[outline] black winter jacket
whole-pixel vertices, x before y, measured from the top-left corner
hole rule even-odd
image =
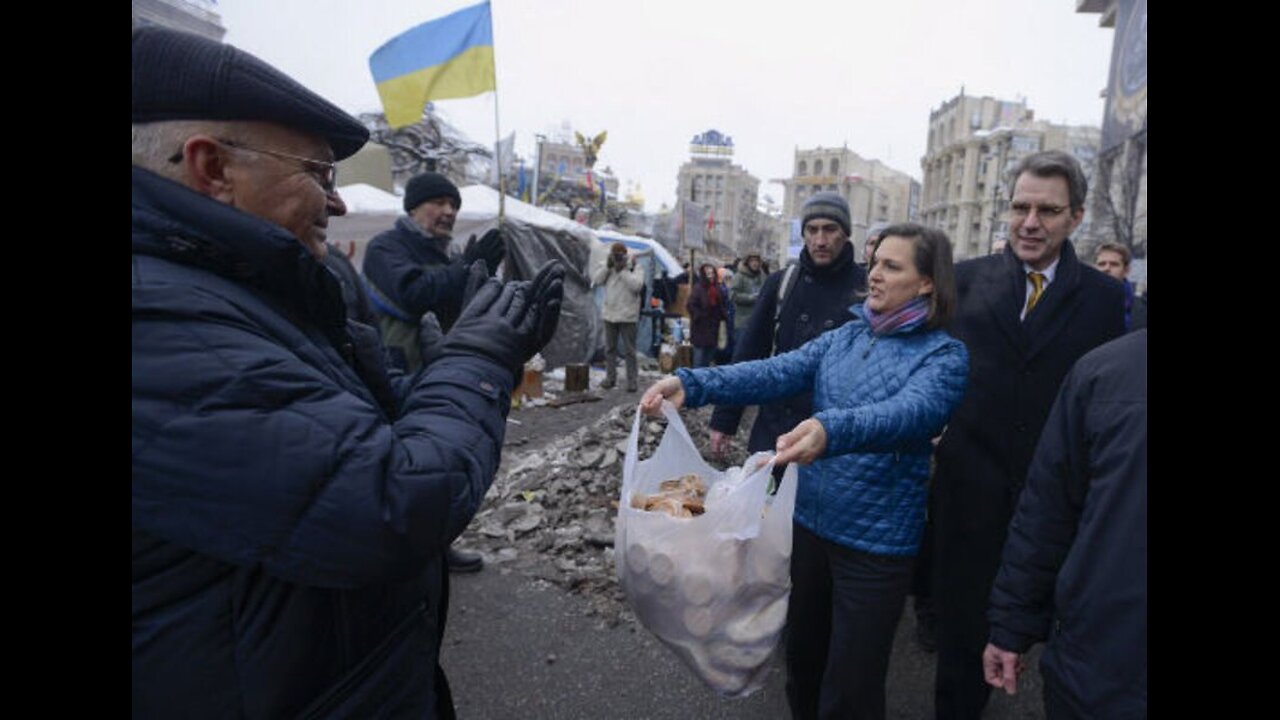
[[[383,341],[399,366],[412,373],[421,367],[419,320],[428,312],[434,313],[443,331],[447,332],[460,314],[467,273],[467,269],[461,257],[451,258],[444,249],[445,243],[425,235],[408,216],[400,216],[392,228],[374,237],[367,247],[362,268],[370,301],[379,320]]]
[[[991,642],[1002,649],[1024,654],[1034,643],[1049,640],[1041,660],[1042,670],[1059,684],[1081,717],[1145,719],[1147,671],[1147,330],[1139,330],[1085,354],[1066,378],[1042,434],[1004,547],[1002,563],[991,594]]]
[[[346,323],[338,280],[283,229],[136,167],[133,171],[132,308],[132,711],[135,717],[227,718],[330,717],[431,717],[437,700],[433,691],[442,622],[442,553],[473,516],[496,472],[510,404],[511,373],[482,357],[445,357],[394,387],[395,403],[382,402],[370,385],[385,382],[371,328]]]
[[[841,326],[855,317],[848,309],[862,300],[866,292],[866,275],[853,261],[853,243],[846,243],[840,254],[827,267],[816,267],[805,248],[801,250],[795,281],[784,300],[774,349],[775,317],[780,284],[786,273],[785,269],[769,275],[762,288],[745,330],[736,337],[733,363],[770,357],[799,347],[825,331]],[[748,451],[774,450],[776,438],[813,414],[812,393],[804,393],[761,406],[748,441]],[[740,406],[718,406],[713,413],[710,428],[729,435],[736,433],[744,408]]]

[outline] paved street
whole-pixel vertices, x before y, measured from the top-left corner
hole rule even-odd
[[[442,660],[452,686],[461,720],[682,719],[780,719],[789,717],[783,692],[784,676],[777,655],[765,689],[742,700],[722,699],[704,686],[670,651],[633,620],[611,628],[601,617],[592,615],[586,600],[549,583],[494,564],[475,575],[452,576],[452,601]],[[932,718],[933,655],[924,653],[913,641],[914,617],[909,610],[900,624],[888,684],[889,718],[914,720]],[[994,693],[985,720],[1036,720],[1042,718],[1037,650],[1033,655],[1020,693],[1012,698]]]

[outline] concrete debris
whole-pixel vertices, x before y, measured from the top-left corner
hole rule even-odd
[[[617,581],[613,558],[615,525],[624,458],[635,411],[635,399],[608,410],[597,420],[577,429],[566,428],[566,434],[540,447],[507,448],[496,478],[477,515],[463,534],[465,547],[481,551],[487,562],[509,563],[589,598],[595,611],[613,625],[632,617]],[[735,452],[716,462],[709,449],[709,423],[712,407],[681,411],[686,426],[705,457],[718,468],[742,464],[748,453],[735,442]],[[642,420],[639,436],[639,455],[642,460],[652,455],[665,430],[666,420]],[[749,424],[744,422],[738,436],[745,437]]]

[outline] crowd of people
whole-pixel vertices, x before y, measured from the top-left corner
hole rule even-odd
[[[404,215],[370,241],[361,269],[325,242],[328,219],[347,212],[336,188],[336,162],[354,154],[370,137],[365,125],[260,59],[229,45],[150,26],[133,31],[132,143],[132,705],[136,717],[454,717],[451,691],[438,657],[448,612],[449,573],[479,570],[482,560],[451,548],[495,480],[513,388],[557,328],[566,268],[553,260],[526,279],[499,279],[507,242],[498,228],[459,244],[452,234],[462,195],[445,175],[421,172],[404,188]],[[837,192],[814,193],[800,208],[803,247],[796,262],[772,274],[760,254],[748,254],[731,272],[704,262],[687,279],[693,365],[661,378],[637,399],[642,411],[713,404],[709,440],[714,454],[727,451],[747,405],[759,406],[746,449],[776,452],[775,476],[798,464],[785,653],[787,700],[794,718],[885,718],[892,704],[884,689],[897,624],[910,594],[936,642],[936,717],[979,719],[994,687],[1015,693],[1027,650],[1043,641],[1044,705],[1049,718],[1146,717],[1146,299],[1127,278],[1131,257],[1123,245],[1098,246],[1089,265],[1070,238],[1083,220],[1087,181],[1076,159],[1050,150],[1025,156],[1012,171],[1007,243],[989,256],[955,262],[945,232],[913,223],[875,224],[855,251],[849,203]],[[617,242],[588,277],[604,290],[605,389],[616,386],[621,361],[627,392],[638,391],[636,340],[646,280],[623,244]]]

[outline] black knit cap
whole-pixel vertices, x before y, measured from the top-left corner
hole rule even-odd
[[[450,197],[454,199],[456,207],[460,209],[462,202],[461,195],[456,185],[445,176],[435,172],[426,172],[413,177],[407,184],[404,197],[404,208],[406,212],[410,212],[419,205],[430,200],[445,197]]]
[[[837,193],[831,192],[821,192],[813,195],[802,205],[802,217],[801,228],[812,219],[819,218],[829,219],[840,225],[847,237],[851,234],[850,210],[847,201]]]
[[[332,148],[335,158],[341,160],[353,154],[367,142],[370,133],[358,120],[270,65],[243,50],[196,35],[155,26],[148,26],[132,30],[132,122],[140,123],[174,120],[231,120],[271,122],[325,138]]]

